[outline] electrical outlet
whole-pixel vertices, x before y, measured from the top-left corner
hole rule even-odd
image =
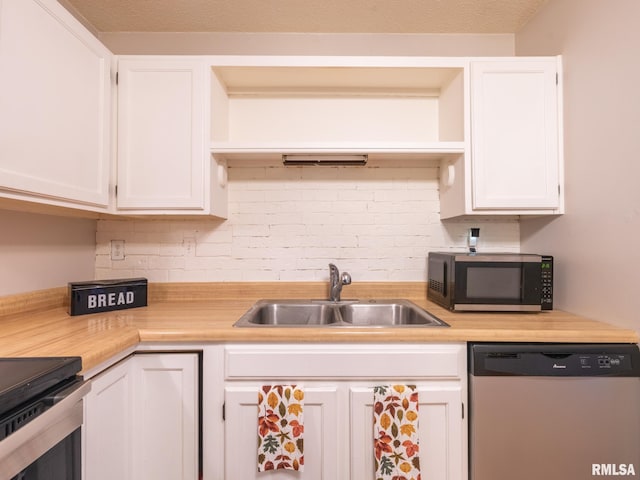
[[[187,237],[183,239],[184,255],[187,256],[195,256],[196,242],[195,238],[191,237]]]
[[[111,240],[111,260],[118,261],[125,259],[125,240]]]

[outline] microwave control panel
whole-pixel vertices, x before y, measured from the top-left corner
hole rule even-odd
[[[541,310],[553,310],[553,256],[547,256],[543,255],[541,265],[541,279],[542,283],[541,288]]]

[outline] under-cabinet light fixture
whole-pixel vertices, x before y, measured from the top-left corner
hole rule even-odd
[[[366,165],[369,156],[365,154],[283,154],[282,157],[283,165],[288,166],[362,166]]]

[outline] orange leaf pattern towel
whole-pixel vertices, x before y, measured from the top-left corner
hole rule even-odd
[[[304,423],[303,425],[304,393],[300,386],[292,385],[264,385],[258,393],[258,472],[280,469],[302,471],[304,466],[303,443]]]
[[[376,472],[376,480],[421,480],[419,459],[418,418],[418,393],[415,386],[409,385],[394,385],[390,386],[378,386],[374,388],[374,449]]]

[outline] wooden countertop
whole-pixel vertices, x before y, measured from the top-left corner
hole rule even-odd
[[[192,342],[369,342],[460,342],[473,341],[639,343],[638,332],[559,311],[532,313],[452,313],[426,300],[426,284],[401,282],[386,284],[370,283],[348,286],[343,291],[343,298],[403,298],[413,301],[449,324],[450,328],[410,327],[386,328],[300,328],[265,327],[233,328],[232,324],[258,300],[264,298],[326,298],[326,283],[190,283],[149,285],[149,307],[70,317],[67,312],[66,287],[0,298],[0,356],[82,356],[84,372],[142,342],[165,342],[169,343]]]

